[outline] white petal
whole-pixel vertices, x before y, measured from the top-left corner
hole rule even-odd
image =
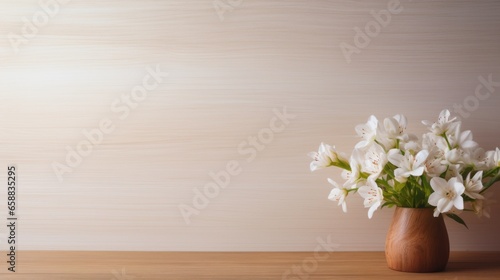
[[[434,213],[433,211],[433,216],[436,217],[438,217],[440,213],[438,209],[439,208],[435,208]]]
[[[464,193],[465,189],[465,185],[464,187],[463,183],[456,181],[458,182],[451,182],[453,179],[454,178],[450,179],[450,184],[452,184],[454,190],[458,196],[460,196]]]
[[[369,145],[371,143],[368,141],[364,141],[364,140],[359,142],[355,145],[355,149],[358,149],[363,148]]]
[[[450,211],[453,206],[453,201],[449,200],[445,198],[443,198],[438,201],[437,207],[441,213],[444,213]]]
[[[464,191],[464,195],[465,194],[469,197],[473,199],[484,199],[484,196],[476,192],[472,192]]]
[[[403,161],[404,157],[398,149],[393,149],[388,152],[388,158],[389,162],[390,162],[396,166],[400,167],[401,162]]]
[[[448,121],[450,114],[449,110],[445,109],[440,112],[439,119],[441,121]]]
[[[320,168],[318,165],[318,162],[314,161],[312,163],[311,161],[310,168],[311,172],[316,170]]]
[[[338,183],[329,178],[327,178],[327,181],[335,187],[335,188],[339,188],[339,187]]]
[[[342,205],[342,209],[344,213],[347,213],[347,207],[345,202],[343,202]]]
[[[406,170],[405,170],[402,168],[398,168],[394,170],[394,173],[395,177],[407,177],[409,176],[405,176]]]
[[[446,180],[442,178],[438,177],[433,177],[430,182],[432,188],[435,192],[440,191],[446,188],[448,184]]]
[[[494,153],[493,157],[494,163],[498,166],[500,166],[500,149],[497,147]]]
[[[381,203],[382,202],[378,201],[377,202],[373,204],[370,208],[368,212],[368,216],[370,220],[373,216],[373,213],[377,210]]]
[[[432,193],[429,197],[428,202],[430,205],[437,206],[438,203],[440,198],[441,198],[441,195],[439,193],[436,192]]]
[[[312,158],[315,159],[318,154],[317,152],[309,152],[307,155]]]
[[[481,181],[483,173],[482,169],[481,171],[479,171],[474,175],[473,180]]]
[[[415,166],[421,166],[426,160],[429,154],[430,153],[426,150],[420,150],[422,151],[418,152],[415,158]]]
[[[318,152],[320,154],[322,154],[326,152],[327,148],[326,149],[326,144],[325,144],[322,142],[319,147]]]
[[[413,176],[420,176],[422,175],[424,171],[424,167],[422,166],[410,172],[409,174]]]
[[[339,192],[340,190],[336,188],[333,188],[330,192],[328,196],[329,201],[330,200],[337,201],[337,197],[338,197],[340,193]]]
[[[459,197],[456,197],[453,204],[457,209],[462,210],[464,209],[464,205],[463,198],[461,196],[457,196]]]
[[[369,197],[368,193],[371,188],[369,186],[365,185],[364,185],[360,187],[359,186],[357,193],[358,191],[358,193],[362,198],[366,198]]]

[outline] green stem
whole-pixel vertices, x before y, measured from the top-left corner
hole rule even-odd
[[[497,174],[492,178],[485,184],[483,190],[479,193],[483,193],[484,192],[489,188],[496,182],[500,180],[500,172],[497,172]],[[496,168],[497,170],[498,171],[499,168]]]
[[[491,176],[500,170],[500,167],[499,167],[492,169],[482,174],[484,175],[481,177],[486,178]]]
[[[452,150],[452,148],[448,139],[446,135],[446,132],[442,132],[444,133],[441,135],[445,140],[449,149]]]
[[[390,189],[392,188],[388,183],[387,181],[379,179],[376,180],[377,185],[381,186],[379,185],[381,185],[385,188]]]

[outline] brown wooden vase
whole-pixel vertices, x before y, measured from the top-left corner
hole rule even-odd
[[[447,230],[442,215],[438,217],[433,217],[433,208],[406,208],[396,207],[394,214],[386,239],[385,253],[387,262],[389,268],[394,270],[406,272],[435,272],[444,270],[448,262],[449,254],[449,242]]]

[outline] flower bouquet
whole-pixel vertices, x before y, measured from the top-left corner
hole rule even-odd
[[[331,179],[327,180],[334,186],[328,198],[338,203],[345,213],[347,210],[346,201],[350,194],[357,193],[364,199],[364,205],[368,209],[368,216],[370,219],[378,208],[397,206],[407,208],[433,208],[433,217],[438,217],[441,213],[466,226],[465,221],[458,215],[463,211],[471,211],[480,216],[489,216],[485,192],[496,182],[500,180],[500,149],[485,152],[474,140],[470,130],[461,131],[461,122],[454,118],[450,118],[449,110],[443,110],[436,122],[422,121],[430,130],[420,138],[406,132],[407,120],[403,115],[397,115],[379,122],[375,116],[370,116],[366,123],[356,126],[355,130],[362,139],[355,146],[350,157],[336,151],[334,147],[321,143],[318,152],[309,153],[313,160],[310,165],[311,171],[326,167],[333,166],[343,169],[342,176],[345,182],[341,185]]]
[[[367,123],[356,126],[355,130],[362,139],[356,145],[349,159],[343,154],[336,151],[334,147],[321,143],[318,152],[309,153],[313,160],[310,165],[311,171],[330,166],[342,168],[342,177],[346,180],[342,186],[330,179],[327,180],[334,186],[328,197],[342,206],[343,212],[347,211],[346,200],[351,193],[358,193],[364,200],[364,205],[368,209],[368,217],[372,218],[375,211],[380,208],[397,206],[386,238],[385,253],[389,268],[400,271],[411,272],[432,272],[444,270],[449,259],[449,240],[442,213],[467,227],[466,222],[458,215],[463,211],[471,211],[480,216],[489,216],[485,192],[496,182],[500,180],[500,149],[485,151],[474,141],[471,131],[461,131],[461,122],[451,117],[449,110],[443,110],[436,122],[422,121],[431,130],[420,137],[406,133],[407,119],[402,115],[396,115],[379,122],[375,116],[370,116]]]

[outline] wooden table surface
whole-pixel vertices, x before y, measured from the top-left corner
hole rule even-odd
[[[145,279],[173,279],[177,280],[190,279],[289,279],[293,280],[322,279],[423,279],[429,280],[500,279],[500,252],[452,252],[446,272],[426,274],[402,273],[387,269],[383,252],[280,252],[236,253],[212,252],[208,253],[196,252],[100,252],[22,251],[17,253],[16,273],[9,272],[4,260],[0,274],[0,279],[55,279],[95,279],[118,280]]]

